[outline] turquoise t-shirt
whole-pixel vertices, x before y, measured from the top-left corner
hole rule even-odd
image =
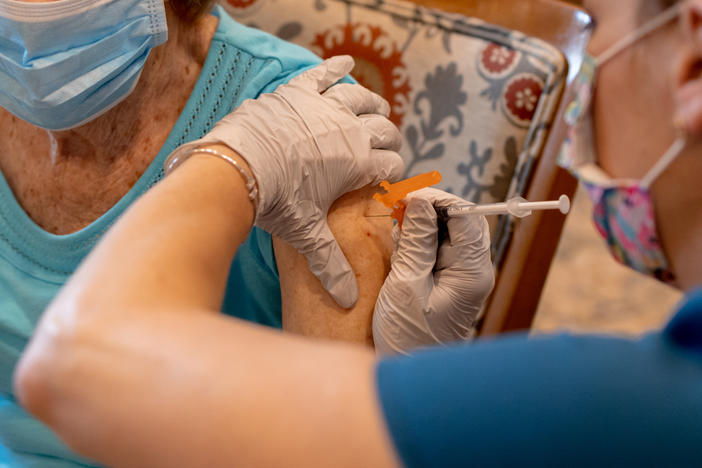
[[[89,464],[66,448],[48,429],[21,409],[14,398],[12,387],[12,374],[17,361],[45,307],[112,223],[142,194],[161,179],[164,160],[177,146],[201,137],[219,120],[247,99],[271,92],[294,76],[318,63],[319,59],[309,51],[237,23],[219,7],[213,12],[220,20],[199,79],[182,113],[161,150],[141,178],[123,199],[99,219],[81,231],[65,236],[52,235],[39,228],[21,209],[0,173],[0,467],[72,467]],[[280,291],[271,238],[267,233],[255,228],[246,243],[240,248],[231,270],[223,311],[231,315],[263,324],[281,327]]]

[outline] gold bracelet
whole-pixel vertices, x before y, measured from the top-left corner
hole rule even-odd
[[[168,158],[165,165],[165,176],[167,176],[174,170],[194,154],[201,153],[212,155],[224,160],[234,167],[240,174],[244,180],[248,193],[249,199],[254,203],[254,211],[256,211],[257,206],[258,190],[255,178],[239,164],[236,160],[225,154],[216,150],[208,148],[194,148],[173,158]]]

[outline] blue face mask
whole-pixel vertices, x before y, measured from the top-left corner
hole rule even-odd
[[[0,106],[25,121],[48,130],[61,130],[76,127],[96,118],[116,105],[129,95],[135,87],[151,49],[167,40],[167,26],[163,0],[63,0],[37,3],[13,0],[0,0]]]

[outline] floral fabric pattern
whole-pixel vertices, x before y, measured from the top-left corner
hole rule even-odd
[[[502,201],[526,193],[535,163],[543,149],[565,81],[566,62],[559,51],[542,41],[471,18],[422,7],[400,0],[221,0],[226,10],[242,23],[263,29],[311,50],[324,58],[340,54],[351,54],[357,61],[353,74],[360,83],[384,96],[392,105],[391,120],[400,127],[405,141],[401,152],[406,164],[406,177],[437,169],[444,175],[440,188],[477,203]],[[512,219],[504,218],[498,223],[493,236],[493,260],[499,265],[514,228]]]

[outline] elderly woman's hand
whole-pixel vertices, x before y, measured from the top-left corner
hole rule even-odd
[[[391,108],[385,99],[358,85],[342,84],[331,87],[349,73],[355,64],[350,56],[332,58],[281,86],[273,93],[245,102],[234,112],[220,121],[211,132],[202,139],[180,148],[174,154],[212,143],[225,143],[247,161],[258,184],[258,203],[254,224],[280,237],[306,256],[311,270],[320,280],[325,288],[342,307],[349,308],[357,302],[358,292],[355,275],[327,225],[327,212],[332,203],[345,193],[382,180],[400,178],[404,164],[397,152],[401,144],[401,134],[387,118]]]

